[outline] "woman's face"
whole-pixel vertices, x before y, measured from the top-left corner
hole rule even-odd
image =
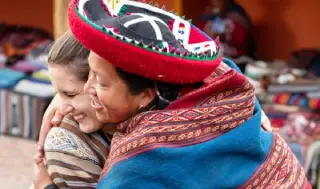
[[[62,102],[61,109],[62,109],[68,106],[72,107],[71,115],[73,116],[75,120],[79,122],[79,125],[82,132],[89,133],[94,132],[102,128],[103,124],[97,119],[95,115],[95,110],[91,106],[91,102],[89,94],[85,93],[83,89],[86,82],[80,80],[73,74],[69,71],[68,66],[64,65],[50,64],[49,67],[50,78],[53,85],[55,89],[60,96]]]
[[[151,93],[147,91],[136,95],[131,94],[128,87],[124,81],[118,76],[115,69],[109,62],[105,60],[95,53],[91,52],[89,56],[89,63],[91,71],[90,75],[85,87],[85,91],[90,94],[92,101],[92,106],[95,109],[97,118],[102,122],[107,123],[119,123],[126,120],[130,117],[138,113],[140,108],[145,107],[152,101],[153,97]]]

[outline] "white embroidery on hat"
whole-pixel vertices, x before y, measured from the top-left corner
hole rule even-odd
[[[80,15],[81,14],[86,17],[85,13],[84,12],[84,5],[91,0],[79,0],[78,7]]]
[[[145,22],[149,22],[153,29],[156,35],[157,40],[163,40],[163,37],[160,28],[156,22],[154,21],[158,21],[164,24],[164,26],[167,26],[162,20],[156,17],[143,14],[139,13],[134,13],[131,15],[137,15],[142,17],[138,18],[129,21],[124,24],[124,26],[128,28],[130,26],[138,23]]]

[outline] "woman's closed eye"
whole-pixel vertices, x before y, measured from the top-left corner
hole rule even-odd
[[[98,84],[97,82],[98,87],[104,88],[107,87],[107,86],[103,84],[98,82]]]
[[[72,98],[76,96],[75,94],[68,94],[66,95],[68,98]]]
[[[72,98],[76,96],[78,94],[75,93],[63,92],[62,95],[68,98]]]
[[[103,88],[107,88],[109,85],[105,83],[101,82],[102,81],[98,78],[100,77],[96,77],[97,81],[97,83],[96,83],[98,87]]]

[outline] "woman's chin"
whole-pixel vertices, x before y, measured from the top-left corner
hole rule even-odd
[[[98,131],[100,128],[99,124],[94,122],[93,120],[88,118],[87,116],[85,119],[84,119],[80,122],[79,123],[79,127],[82,132],[86,133],[90,133]]]
[[[80,130],[83,132],[89,134],[87,133],[92,133],[98,131],[99,129],[100,128],[96,128],[93,126],[83,124],[79,124]]]
[[[111,121],[107,118],[109,117],[101,112],[97,112],[96,110],[96,118],[97,118],[99,122],[104,123],[108,123]]]

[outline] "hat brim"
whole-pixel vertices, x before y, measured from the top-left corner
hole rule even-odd
[[[108,61],[116,67],[129,72],[135,74],[154,80],[157,80],[170,83],[193,83],[201,81],[213,72],[222,60],[222,58],[219,51],[215,56],[208,57],[204,56],[200,57],[196,54],[187,55],[185,56],[178,53],[160,51],[152,47],[146,48],[146,45],[133,40],[129,42],[116,35],[111,31],[104,27],[94,23],[78,12],[76,4],[77,0],[73,0],[69,6],[69,22],[70,28],[75,37],[86,47]]]

